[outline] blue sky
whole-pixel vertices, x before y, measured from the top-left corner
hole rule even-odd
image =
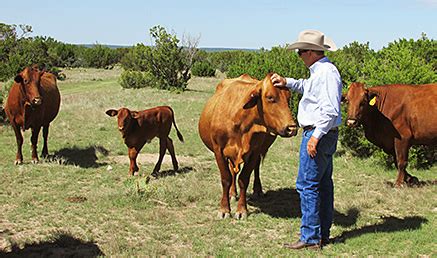
[[[301,30],[308,29],[317,29],[322,31],[333,39],[337,46],[341,47],[355,41],[362,43],[370,42],[370,47],[377,50],[399,38],[418,39],[424,31],[430,39],[437,39],[437,0],[307,0],[303,1],[283,0],[270,1],[264,0],[217,0],[213,1],[203,0],[127,0],[123,1],[103,0],[45,0],[41,1],[19,0],[2,0],[0,22],[10,24],[27,24],[33,27],[32,36],[40,35],[52,37],[62,42],[90,44],[94,43],[131,46],[138,43],[151,44],[149,29],[155,25],[161,25],[181,39],[185,34],[199,39],[198,47],[263,48],[269,49],[273,46],[281,46],[294,41]]]

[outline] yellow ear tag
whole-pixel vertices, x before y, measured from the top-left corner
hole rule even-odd
[[[376,96],[374,97],[369,101],[369,105],[372,106],[374,106],[376,103]]]

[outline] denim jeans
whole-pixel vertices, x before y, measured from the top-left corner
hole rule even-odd
[[[302,217],[300,230],[301,234],[300,241],[307,243],[319,243],[321,239],[329,239],[331,225],[333,218],[333,204],[334,200],[332,175],[333,169],[333,155],[337,149],[338,131],[330,131],[320,139],[316,147],[317,153],[315,157],[311,158],[307,151],[307,144],[314,130],[308,130],[303,132],[303,136],[300,148],[300,159],[298,175],[296,183],[296,188],[300,196]]]

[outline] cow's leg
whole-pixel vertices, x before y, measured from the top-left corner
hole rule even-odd
[[[395,139],[395,143],[394,144],[395,146],[396,160],[398,172],[397,179],[395,185],[397,187],[401,187],[404,182],[410,185],[415,183],[419,183],[417,177],[414,177],[407,173],[406,168],[408,164],[408,154],[410,146],[408,140],[402,139]]]
[[[14,164],[17,165],[22,164],[23,160],[22,149],[23,139],[23,135],[18,125],[12,124],[12,126],[14,130],[16,138],[17,148],[16,158]]]
[[[43,147],[41,156],[44,158],[46,158],[48,155],[48,145],[47,147],[48,137],[49,129],[49,125],[45,126],[43,126]]]
[[[232,202],[236,200],[237,198],[237,194],[236,183],[237,173],[231,171],[233,170],[231,168],[230,171],[232,177],[232,181],[229,193],[230,199]]]
[[[219,218],[229,218],[230,216],[229,190],[232,183],[232,176],[230,170],[229,170],[227,162],[220,150],[214,150],[214,152],[217,164],[220,171],[222,188],[222,198],[220,203],[220,207]]]
[[[37,147],[38,138],[41,127],[35,127],[37,128],[32,128],[31,140],[32,156],[32,162],[34,163],[38,163],[39,159],[38,160]]]
[[[131,146],[128,150],[128,153],[130,161],[129,174],[130,176],[134,175],[135,172],[139,171],[139,169],[136,162],[137,157],[139,152],[136,148],[132,147]]]
[[[173,142],[171,138],[169,137],[167,137],[167,148],[171,156],[173,166],[174,170],[174,171],[178,171],[178,162],[176,158]]]
[[[160,148],[159,157],[157,162],[153,170],[152,175],[157,175],[161,167],[162,161],[164,157],[166,149],[167,149],[167,137],[163,138],[160,138],[159,141]]]
[[[246,163],[245,164],[238,178],[238,183],[240,190],[240,195],[235,216],[235,218],[240,219],[245,219],[247,216],[247,209],[246,198],[247,188],[249,184],[250,176],[251,173],[254,168],[256,163],[256,159],[251,155],[248,162]]]
[[[256,162],[254,170],[254,174],[253,193],[253,197],[256,198],[262,197],[263,195],[262,185],[260,180],[259,173],[261,160],[261,156],[258,156]]]

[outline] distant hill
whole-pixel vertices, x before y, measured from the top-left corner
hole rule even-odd
[[[200,47],[199,49],[203,50],[207,52],[212,52],[231,51],[258,51],[258,49],[237,48],[229,48],[211,47]],[[112,49],[123,48],[129,48],[133,46],[117,45],[107,45],[101,44],[104,46],[108,47]],[[79,45],[91,48],[92,47],[96,45],[97,44],[79,44]]]

